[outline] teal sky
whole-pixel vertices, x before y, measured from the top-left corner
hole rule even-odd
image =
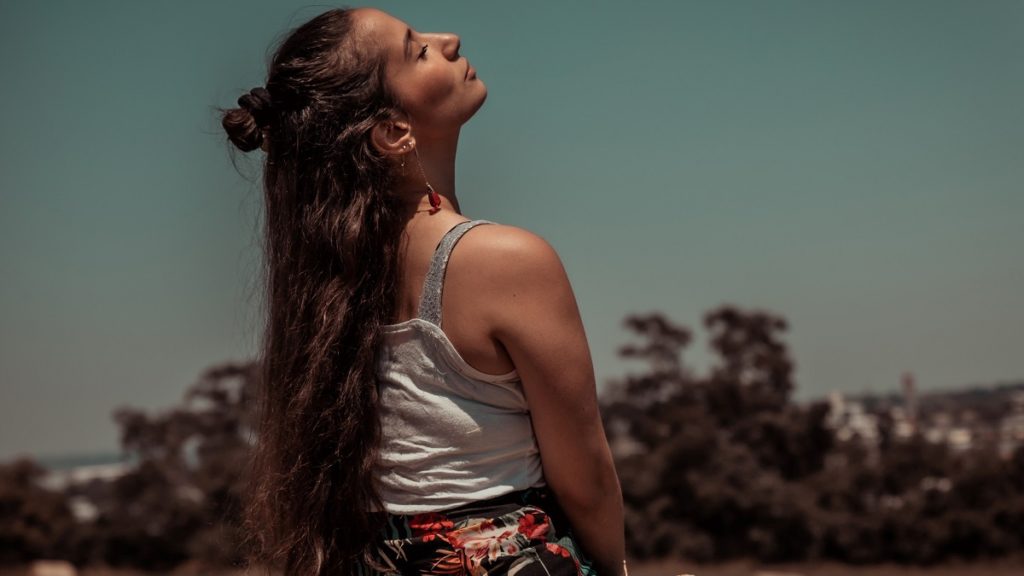
[[[629,339],[620,322],[627,313],[660,310],[697,329],[703,312],[723,303],[768,309],[788,318],[800,399],[829,392],[895,389],[901,372],[914,371],[921,388],[940,388],[1024,377],[1024,188],[1024,1],[891,1],[513,2],[376,2],[420,31],[455,31],[490,96],[462,131],[456,190],[465,215],[524,227],[546,238],[559,251],[576,291],[595,362],[598,384],[638,368],[616,359],[615,348]],[[117,431],[109,415],[121,404],[153,409],[174,405],[206,366],[253,355],[257,338],[258,188],[234,169],[213,107],[230,106],[241,93],[263,82],[268,49],[280,34],[331,6],[279,1],[72,2],[0,0],[0,458],[24,451],[44,455],[117,448]],[[687,358],[699,369],[708,365],[701,332]]]

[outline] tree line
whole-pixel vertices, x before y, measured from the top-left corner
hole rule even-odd
[[[793,361],[784,339],[786,320],[768,312],[723,306],[708,312],[703,320],[715,361],[706,374],[698,374],[683,360],[693,332],[659,313],[627,316],[625,326],[637,341],[618,350],[623,358],[641,361],[644,369],[609,383],[600,396],[602,415],[623,488],[629,557],[639,559],[681,557],[698,562],[752,557],[764,562],[830,559],[854,563],[894,562],[928,564],[954,558],[973,559],[1019,553],[1024,547],[1024,448],[1003,459],[988,445],[960,453],[916,435],[904,438],[891,433],[882,419],[880,445],[872,447],[856,438],[840,441],[828,424],[829,407],[825,402],[794,403]],[[0,465],[0,563],[15,564],[39,558],[66,559],[78,565],[111,565],[164,571],[188,563],[214,568],[240,565],[244,539],[239,527],[244,463],[254,437],[253,397],[260,382],[256,364],[227,363],[207,370],[187,391],[182,403],[158,414],[126,408],[115,411],[123,452],[135,462],[122,476],[49,489],[41,481],[48,471],[28,458]]]
[[[823,401],[800,405],[791,401],[793,362],[782,338],[788,323],[774,314],[723,306],[706,314],[703,321],[716,360],[706,375],[695,375],[682,360],[693,333],[660,314],[630,316],[625,323],[641,342],[622,347],[621,355],[646,361],[646,371],[616,381],[605,397],[603,414],[611,443],[615,445],[626,510],[628,546],[634,556],[644,558],[678,555],[703,562],[751,556],[765,562],[830,559],[853,563],[891,562],[929,564],[956,558],[968,560],[1017,554],[1024,548],[1024,448],[1017,447],[1009,458],[1001,458],[994,444],[983,444],[963,452],[926,440],[919,431],[905,438],[893,432],[892,419],[880,418],[878,445],[869,445],[856,436],[841,442],[828,424],[829,406]]]

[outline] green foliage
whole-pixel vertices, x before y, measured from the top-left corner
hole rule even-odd
[[[257,385],[257,366],[252,364],[228,364],[210,369],[187,393],[183,405],[161,414],[150,415],[131,409],[119,409],[114,416],[122,429],[122,448],[140,462],[138,466],[115,481],[105,497],[98,499],[100,514],[95,524],[98,560],[113,565],[127,565],[159,570],[169,569],[187,560],[218,566],[241,563],[243,536],[239,529],[244,470],[250,445],[253,420],[253,394]]]
[[[70,510],[68,500],[63,493],[46,489],[39,485],[39,481],[46,471],[32,460],[21,458],[0,466],[0,564],[15,564],[42,557],[58,559],[66,559],[76,537],[74,518]]]
[[[693,333],[660,314],[631,316],[624,322],[643,342],[622,347],[621,356],[649,361],[648,370],[612,383],[602,398],[602,413],[616,460],[626,508],[626,534],[631,556],[643,559],[675,554],[699,561],[752,557],[768,562],[829,558],[854,563],[890,561],[927,564],[955,557],[970,559],[1019,551],[1024,545],[1024,450],[1019,449],[1009,461],[1002,461],[993,451],[976,450],[961,454],[917,436],[898,440],[892,432],[892,422],[882,417],[878,447],[855,440],[839,442],[828,425],[829,407],[823,403],[797,405],[791,401],[793,364],[782,338],[787,322],[771,314],[725,306],[708,313],[703,319],[716,360],[706,375],[696,376],[682,358]]]
[[[62,492],[47,491],[38,483],[46,471],[27,460],[0,466],[0,562],[17,563],[40,558],[67,559],[81,565],[129,566],[151,570],[169,570],[186,561],[213,566],[235,565],[241,562],[243,538],[239,528],[244,469],[250,445],[253,402],[251,398],[257,384],[256,364],[228,364],[210,369],[188,391],[183,404],[159,415],[128,409],[117,410],[115,418],[121,428],[122,447],[136,464],[118,478],[71,485]],[[68,508],[68,498],[82,498],[95,507],[95,518],[77,521]]]

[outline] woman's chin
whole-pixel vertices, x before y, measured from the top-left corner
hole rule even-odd
[[[473,80],[473,82],[480,84],[480,90],[481,94],[477,103],[473,110],[473,115],[481,108],[486,100],[488,94],[486,86],[479,80]]]

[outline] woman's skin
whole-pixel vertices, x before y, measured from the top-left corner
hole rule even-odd
[[[541,237],[517,227],[497,224],[473,228],[461,239],[448,264],[442,302],[443,330],[467,363],[486,373],[501,374],[516,369],[521,377],[540,451],[545,479],[569,517],[574,533],[601,576],[622,575],[624,554],[622,493],[599,414],[592,360],[577,303],[564,268],[555,250]],[[376,126],[372,134],[374,145],[382,152],[393,156],[397,167],[404,157],[405,171],[394,191],[405,199],[409,217],[403,238],[403,279],[397,295],[397,323],[416,316],[419,297],[433,251],[446,230],[467,218],[461,215],[455,189],[455,160],[460,128],[484,103],[488,89],[459,54],[460,40],[455,34],[417,32],[400,20],[376,9],[362,8],[356,11],[358,38],[383,49],[388,60],[388,81],[408,115]],[[420,165],[427,180],[441,196],[441,210],[432,214]]]

